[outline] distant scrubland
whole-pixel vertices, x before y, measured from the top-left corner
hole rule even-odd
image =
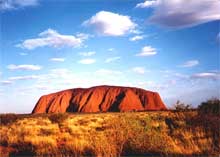
[[[199,109],[194,110],[186,108],[182,105],[183,108],[171,111],[128,112],[124,113],[106,113],[84,114],[75,114],[71,113],[57,114],[18,115],[14,114],[4,114],[0,115],[1,120],[0,133],[0,148],[1,156],[8,156],[21,155],[19,156],[51,155],[94,156],[115,156],[138,155],[178,156],[179,155],[204,155],[211,156],[220,154],[220,127],[219,100],[216,99],[205,102],[199,106]]]

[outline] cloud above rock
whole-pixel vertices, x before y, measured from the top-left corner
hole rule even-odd
[[[130,16],[127,16],[111,12],[105,11],[101,11],[97,13],[89,19],[84,22],[83,25],[88,26],[90,26],[94,28],[96,32],[100,35],[107,36],[122,36],[128,33],[130,33],[134,31],[137,25],[131,20]]]
[[[12,70],[29,70],[34,71],[42,69],[42,67],[38,65],[33,65],[29,64],[17,65],[11,64],[7,66],[7,69]]]
[[[179,66],[182,67],[186,68],[189,67],[193,67],[199,65],[199,61],[197,60],[190,60],[188,61],[187,61],[181,65]]]
[[[37,38],[28,39],[24,40],[21,44],[18,44],[15,46],[30,50],[32,50],[36,48],[48,46],[48,47],[52,47],[56,48],[61,47],[78,47],[82,46],[83,42],[88,38],[88,35],[84,34],[77,34],[76,36],[72,35],[63,35],[58,32],[55,30],[51,29],[47,29],[39,34]]]
[[[1,0],[0,3],[0,10],[10,10],[26,7],[31,6],[35,6],[39,4],[39,0]]]
[[[143,3],[140,3],[135,6],[138,8],[152,8],[153,10],[153,15],[147,20],[152,23],[160,25],[165,27],[176,28],[182,28],[195,26],[204,23],[213,21],[220,20],[220,1],[218,0],[186,0],[188,1],[182,0],[154,0],[148,1],[148,0]]]
[[[152,56],[157,54],[157,53],[156,49],[150,46],[145,46],[140,50],[142,51],[135,55],[138,56],[143,57],[148,56]]]

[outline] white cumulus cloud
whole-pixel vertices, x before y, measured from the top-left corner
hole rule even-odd
[[[42,69],[42,67],[38,65],[32,65],[30,64],[18,65],[11,64],[6,67],[10,70],[33,70],[33,71]]]
[[[86,57],[88,57],[96,54],[96,52],[94,51],[91,51],[87,52],[80,52],[79,55]]]
[[[155,0],[149,0],[151,1],[146,0],[146,1],[142,3],[138,3],[136,6],[136,8],[144,8],[151,7],[157,5],[159,1]]]
[[[187,61],[181,65],[179,66],[182,67],[193,67],[198,65],[199,63],[199,61],[197,60],[191,60]]]
[[[107,58],[105,61],[107,63],[114,62],[120,59],[121,57],[118,56],[116,57]]]
[[[152,56],[157,54],[157,53],[156,49],[150,46],[147,46],[143,47],[140,53],[136,54],[136,56]]]
[[[65,60],[65,58],[50,58],[50,61],[57,62],[64,62]]]
[[[96,60],[91,58],[86,58],[88,59],[83,59],[79,60],[79,63],[82,64],[92,64],[96,62]]]
[[[130,38],[128,39],[131,41],[136,41],[141,40],[145,37],[141,35],[138,35]]]
[[[84,34],[77,34],[76,36],[70,35],[63,35],[59,33],[56,30],[50,29],[47,30],[42,32],[38,35],[40,37],[36,38],[28,39],[24,41],[20,44],[19,44],[15,46],[30,50],[40,47],[48,46],[51,47],[56,47],[54,48],[67,46],[70,47],[80,47],[83,43],[88,37],[88,35]]]
[[[144,3],[138,4],[137,3],[137,7],[144,8],[151,7],[154,9],[153,14],[149,19],[150,22],[161,25],[167,27],[176,28],[180,28],[189,27],[216,20],[220,20],[220,1],[218,0],[186,0],[188,1],[182,0],[154,0],[150,1],[145,1]]]
[[[38,0],[0,0],[0,10],[9,10],[25,7],[30,6],[34,6],[38,5],[39,1],[38,3]]]
[[[121,15],[119,14],[106,11],[101,11],[97,13],[88,20],[83,23],[83,25],[90,26],[92,26],[96,30],[98,34],[106,36],[121,36],[127,33],[130,33],[134,31],[137,25],[137,24],[134,23],[129,16]]]
[[[219,80],[220,78],[220,72],[205,72],[203,73],[197,73],[192,75],[191,78],[196,79],[208,79]]]

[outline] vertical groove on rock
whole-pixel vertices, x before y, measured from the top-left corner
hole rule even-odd
[[[135,89],[135,92],[137,96],[138,96],[143,107],[145,107],[146,101],[147,101],[147,97],[144,96],[143,92],[138,90],[139,89]]]
[[[116,100],[114,101],[112,105],[109,109],[109,111],[114,112],[118,112],[119,110],[119,106],[121,102],[125,96],[125,92],[123,90],[117,97],[116,95]]]
[[[102,106],[103,102],[104,103],[106,99],[106,97],[110,89],[109,87],[105,92],[103,98],[101,102],[98,106],[100,111],[103,111]]]
[[[88,91],[90,92],[86,100],[86,101],[80,109],[79,111],[82,112],[85,107],[87,104],[93,93],[93,91]]]
[[[49,113],[49,111],[52,105],[52,103],[54,100],[54,98],[50,98],[49,102],[46,109],[46,113]]]
[[[74,104],[73,100],[74,100],[76,93],[77,89],[74,90],[73,88],[71,98],[69,101],[69,105],[66,109],[66,112],[77,112],[78,111],[78,107],[80,107],[76,104]]]

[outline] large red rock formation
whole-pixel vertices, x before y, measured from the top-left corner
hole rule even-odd
[[[162,101],[158,93],[144,90],[144,89],[129,87],[107,86],[95,86],[97,87],[85,88],[79,88],[66,90],[51,94],[42,96],[37,103],[35,107],[31,113],[53,113],[74,112],[103,112],[132,111],[155,110],[166,110],[166,107]]]

